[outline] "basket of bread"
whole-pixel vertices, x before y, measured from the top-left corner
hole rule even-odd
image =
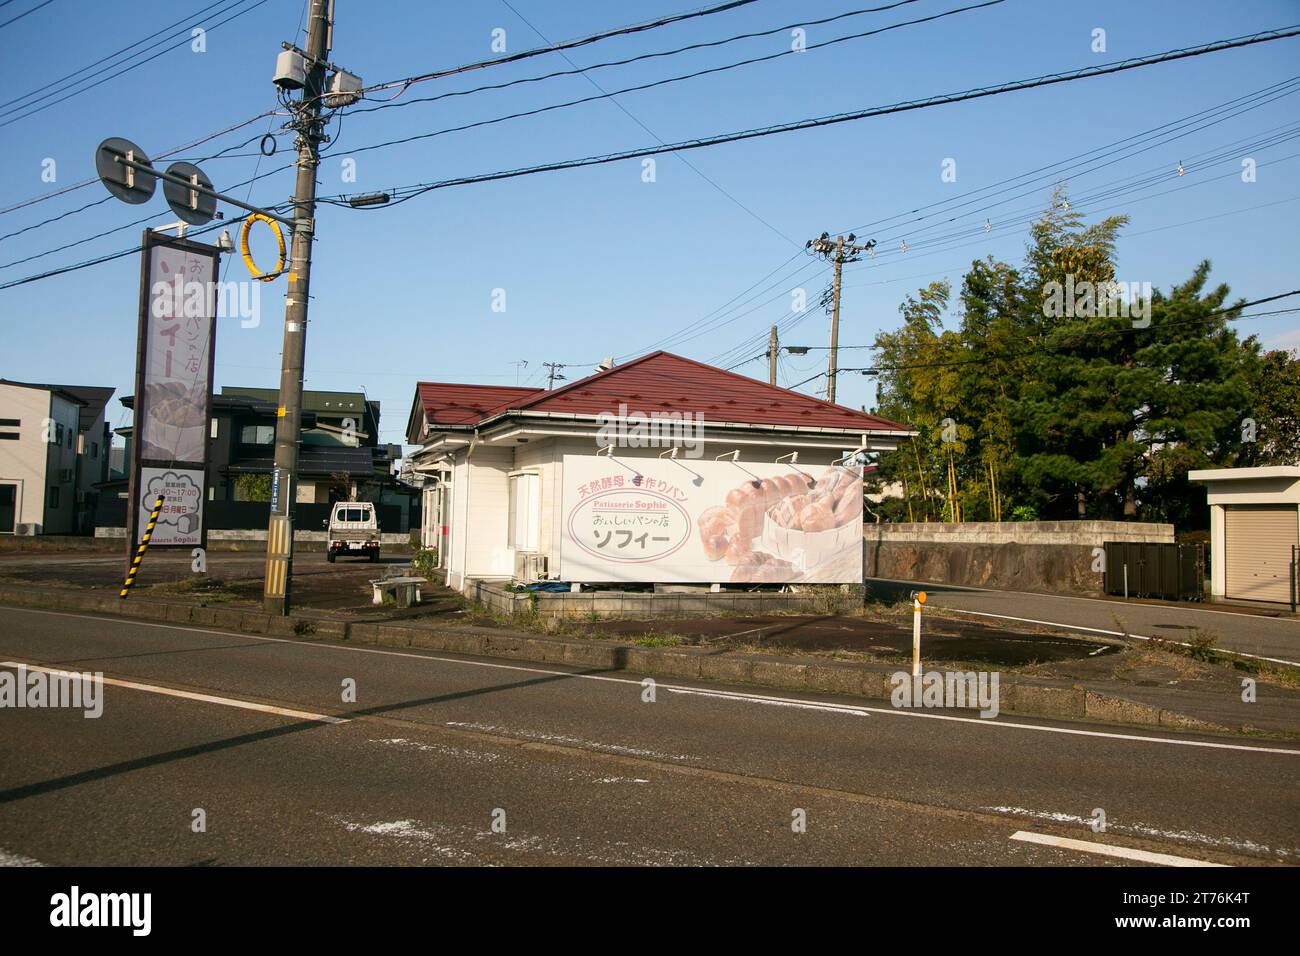
[[[860,554],[862,501],[860,476],[850,470],[833,466],[817,477],[798,472],[766,479],[748,481],[728,493],[723,505],[708,509],[699,517],[698,528],[707,560],[723,560],[733,567],[732,582],[787,583],[818,577],[812,573],[820,565],[835,562],[845,554]]]

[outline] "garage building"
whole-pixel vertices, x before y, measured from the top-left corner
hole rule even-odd
[[[1189,481],[1207,485],[1207,499],[1211,509],[1211,600],[1261,602],[1295,605],[1297,598],[1297,561],[1300,556],[1300,466],[1271,466],[1263,467],[1196,470],[1189,472]]]

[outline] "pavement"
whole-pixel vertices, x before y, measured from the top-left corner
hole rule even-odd
[[[1185,641],[1198,630],[1214,637],[1218,648],[1300,666],[1300,618],[1285,609],[1271,610],[1185,604],[1157,603],[960,587],[933,583],[867,579],[878,593],[919,588],[927,591],[927,609],[964,612],[972,619],[998,620],[1009,623],[1047,624],[1075,630],[1079,633],[1140,638],[1158,638],[1169,641]]]
[[[104,711],[97,720],[60,708],[0,708],[0,860],[83,865],[365,864],[904,865],[1130,865],[1185,862],[1254,865],[1300,861],[1300,746],[1143,728],[1138,730],[1020,717],[983,720],[948,710],[902,710],[850,698],[675,679],[646,686],[637,674],[437,653],[258,637],[229,631],[0,607],[0,671],[22,663],[105,673]]]

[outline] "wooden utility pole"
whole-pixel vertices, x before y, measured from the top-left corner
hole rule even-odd
[[[832,318],[828,366],[828,383],[827,400],[833,404],[836,399],[836,380],[838,349],[838,336],[844,239],[838,235],[835,246],[834,269],[832,300]]]
[[[770,330],[768,355],[769,361],[769,382],[772,386],[777,384],[777,360],[779,343],[778,342],[778,330],[776,325],[772,325]]]
[[[827,400],[834,403],[836,398],[836,385],[838,350],[838,335],[840,308],[842,267],[844,263],[857,261],[876,244],[873,239],[861,245],[855,245],[856,236],[851,233],[848,237],[838,236],[832,243],[828,233],[823,233],[821,237],[807,242],[805,247],[811,254],[820,255],[831,260],[835,266],[832,290],[832,317],[828,369],[828,381]]]
[[[324,135],[321,113],[322,95],[325,91],[331,29],[332,0],[311,0],[305,54],[305,78],[301,103],[295,104],[292,124],[297,133],[297,169],[294,199],[294,226],[286,303],[275,445],[272,496],[268,531],[263,606],[268,614],[286,615],[290,611],[296,481],[300,432],[306,325],[308,320],[309,289],[320,144]]]

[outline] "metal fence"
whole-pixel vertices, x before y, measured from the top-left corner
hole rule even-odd
[[[1104,586],[1106,594],[1132,597],[1200,601],[1205,600],[1205,546],[1200,544],[1105,542]]]

